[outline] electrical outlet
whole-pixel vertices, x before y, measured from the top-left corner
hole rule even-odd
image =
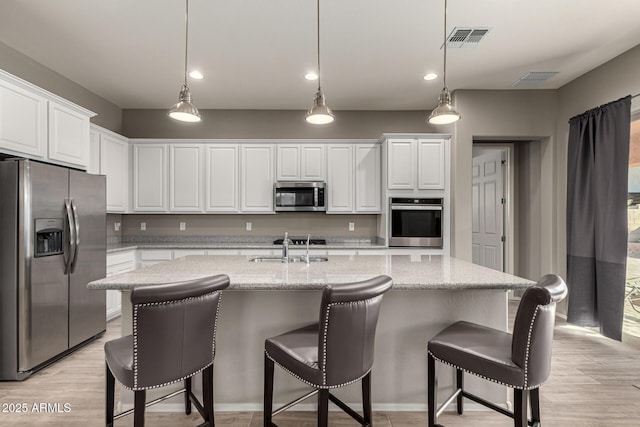
[[[146,229],[146,222],[141,222],[140,225],[140,229],[141,231],[145,231]]]
[[[114,225],[114,231],[119,231],[121,226],[121,223],[119,222],[115,222]]]
[[[180,222],[179,227],[180,231],[185,231],[186,229],[186,222]]]
[[[246,222],[246,231],[251,231],[252,229],[252,222]]]
[[[353,222],[349,222],[348,227],[349,231],[355,231],[355,223]]]

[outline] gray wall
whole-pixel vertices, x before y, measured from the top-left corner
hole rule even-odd
[[[123,134],[132,138],[252,138],[259,139],[282,138],[320,139],[329,138],[362,139],[379,138],[382,133],[408,132],[413,133],[430,133],[440,131],[426,124],[427,111],[335,111],[336,119],[334,123],[322,126],[317,126],[306,123],[304,119],[305,111],[283,110],[200,110],[204,120],[199,123],[181,123],[169,118],[166,110],[138,110],[124,109],[123,114]]]
[[[555,121],[557,113],[557,90],[513,90],[501,91],[459,90],[454,93],[455,104],[463,118],[452,126],[454,138],[451,157],[452,163],[451,185],[452,189],[452,255],[471,261],[471,226],[472,222],[471,193],[472,146],[474,140],[512,141],[521,140],[540,140],[541,156],[541,180],[537,184],[541,196],[540,245],[547,249],[541,251],[537,242],[528,242],[520,240],[520,246],[515,248],[515,257],[526,247],[527,251],[541,252],[545,255],[539,261],[541,271],[550,271],[552,256],[551,242],[553,234],[551,227],[554,205],[553,159],[550,154],[555,132]]]
[[[544,196],[540,190],[541,174],[541,143],[537,141],[523,141],[515,144],[515,188],[516,200],[515,204],[516,228],[516,249],[515,253],[516,275],[537,281],[543,274],[541,261],[543,253],[549,250],[549,248],[543,248],[541,242],[542,230],[541,226],[542,210],[542,205],[541,201]]]
[[[100,97],[68,79],[19,52],[0,42],[0,68],[12,74],[96,113],[95,117],[91,119],[92,122],[115,132],[121,133],[122,121],[122,110],[114,104]]]

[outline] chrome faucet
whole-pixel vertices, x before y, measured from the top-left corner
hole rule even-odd
[[[308,265],[310,263],[309,250],[310,238],[310,234],[308,234],[306,242],[306,255],[304,255],[300,256],[301,260],[305,261]]]
[[[285,233],[282,245],[282,262],[284,263],[288,263],[289,261],[289,244],[293,242],[288,238],[288,232],[285,232]]]

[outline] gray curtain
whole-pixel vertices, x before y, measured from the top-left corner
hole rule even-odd
[[[631,95],[571,118],[568,146],[567,185],[567,246],[568,322],[583,326],[596,326],[604,336],[618,340],[622,337],[627,248],[627,209]]]

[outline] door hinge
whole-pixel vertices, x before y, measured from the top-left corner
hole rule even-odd
[[[504,165],[506,165],[506,160],[501,160],[501,164]]]
[[[501,198],[501,204],[505,204],[505,198]]]
[[[506,239],[504,235],[502,235],[500,240],[502,241],[500,242],[505,242]]]

